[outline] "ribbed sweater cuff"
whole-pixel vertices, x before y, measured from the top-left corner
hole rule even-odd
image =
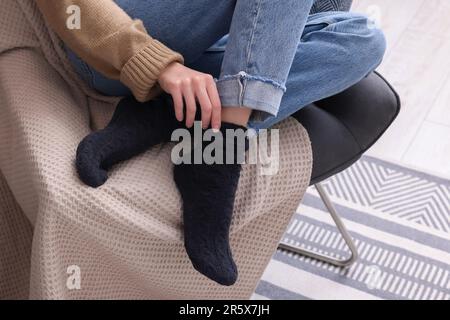
[[[182,55],[170,49],[154,38],[150,43],[131,58],[124,66],[121,72],[120,80],[133,92],[133,94],[138,101],[143,102],[147,101],[154,96],[153,90],[161,72],[170,64],[173,62],[184,62]]]

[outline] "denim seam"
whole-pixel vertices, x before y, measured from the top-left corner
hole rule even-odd
[[[253,76],[246,73],[245,75],[241,74],[231,75],[225,75],[220,78],[217,82],[218,83],[230,80],[238,80],[243,78],[246,79],[251,80],[258,81],[272,85],[278,89],[281,89],[285,94],[286,90],[287,90],[285,86],[278,82],[272,79],[264,77],[258,76]]]
[[[253,23],[253,27],[251,32],[251,36],[247,47],[247,55],[246,68],[246,72],[250,71],[248,69],[251,58],[252,53],[252,49],[255,32],[256,27],[258,23],[259,16],[262,3],[262,0],[259,0],[257,4],[256,10],[256,14]]]

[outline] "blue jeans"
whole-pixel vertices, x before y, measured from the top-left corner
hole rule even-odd
[[[326,12],[308,15],[314,0],[205,0],[191,1],[169,0],[115,0],[131,17],[141,19],[152,36],[183,55],[186,66],[215,76],[222,106],[245,106],[254,110],[249,123],[250,128],[259,129],[268,128],[281,121],[305,106],[338,93],[357,83],[378,66],[382,60],[386,46],[384,34],[372,25],[364,15],[346,12]],[[104,94],[118,96],[131,95],[131,91],[118,81],[106,78],[90,67],[69,51],[69,57],[80,74],[91,86]]]

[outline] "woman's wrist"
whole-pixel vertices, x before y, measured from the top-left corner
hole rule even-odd
[[[120,81],[128,86],[137,100],[141,102],[149,101],[152,87],[157,83],[162,71],[175,62],[179,64],[184,62],[182,55],[168,48],[157,40],[153,39],[146,46],[129,59],[122,69]]]

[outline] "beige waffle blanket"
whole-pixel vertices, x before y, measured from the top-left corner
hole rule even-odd
[[[93,128],[100,128],[109,120],[118,99],[103,97],[90,90],[80,81],[67,62],[59,40],[46,27],[32,0],[0,0],[0,298],[75,299],[87,298],[126,299],[246,299],[252,294],[309,182],[312,161],[309,139],[304,129],[293,119],[280,124],[280,170],[276,176],[259,176],[260,165],[245,165],[239,185],[232,229],[232,247],[240,273],[238,283],[231,287],[222,287],[203,277],[192,268],[182,243],[180,198],[172,179],[172,165],[170,161],[170,145],[161,146],[114,168],[106,185],[95,190],[85,186],[78,180],[74,168],[74,155],[78,143]]]

